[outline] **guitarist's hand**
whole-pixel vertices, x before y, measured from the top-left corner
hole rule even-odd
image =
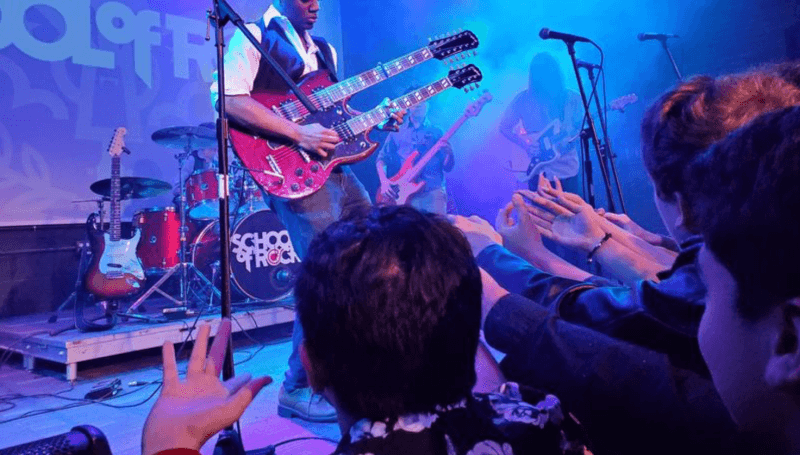
[[[380,188],[379,192],[384,198],[389,199],[396,200],[400,194],[392,186],[392,185],[387,182],[386,183],[382,182]]]
[[[304,150],[312,152],[324,158],[328,156],[328,151],[333,151],[336,145],[340,140],[339,136],[334,130],[326,128],[319,124],[312,124],[308,125],[300,125],[298,129],[298,137],[296,141],[299,147]]]

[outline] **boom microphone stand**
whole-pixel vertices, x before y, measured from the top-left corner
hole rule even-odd
[[[622,213],[627,214],[623,195],[615,162],[616,156],[613,152],[608,133],[606,121],[605,110],[601,106],[599,93],[595,93],[594,99],[603,136],[602,150],[600,154],[604,160],[606,170],[610,168],[613,178],[619,200]],[[592,88],[597,86],[597,81],[595,77],[595,68],[591,65],[586,67]]]
[[[219,115],[216,123],[217,129],[219,169],[218,180],[220,211],[220,247],[221,301],[222,317],[231,317],[232,310],[230,288],[231,269],[229,259],[230,255],[229,196],[228,134],[229,128],[226,105],[224,51],[224,26],[231,21],[257,49],[263,58],[286,83],[310,113],[316,113],[318,110],[309,99],[271,56],[264,51],[261,45],[246,27],[242,18],[223,0],[213,0],[213,9],[208,11],[209,26],[213,23],[216,30],[216,43],[219,99],[218,103]],[[222,431],[213,453],[223,455],[244,455],[244,449],[240,434],[231,426]],[[228,380],[234,376],[233,352],[231,344],[228,342],[223,367],[223,379]]]
[[[610,212],[616,212],[616,206],[611,189],[610,180],[607,167],[603,157],[603,150],[598,137],[595,123],[590,111],[590,107],[579,71],[579,68],[574,48],[575,40],[565,39],[564,42],[568,48],[582,101],[586,118],[588,123],[588,133],[598,156],[598,164],[604,181]]]

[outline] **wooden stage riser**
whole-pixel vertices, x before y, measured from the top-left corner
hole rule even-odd
[[[37,358],[64,364],[66,368],[66,379],[74,382],[77,378],[77,367],[79,362],[149,349],[163,345],[164,341],[181,342],[187,339],[188,330],[194,321],[194,317],[186,319],[157,324],[145,324],[141,322],[121,323],[107,331],[84,333],[72,330],[52,337],[46,334],[37,334],[37,332],[52,331],[57,325],[46,323],[48,315],[38,314],[0,320],[0,349],[15,351],[23,356],[23,364],[26,369],[33,369]],[[279,306],[263,309],[255,309],[233,313],[234,322],[231,327],[234,333],[290,322],[294,320],[294,311],[286,306]],[[216,333],[220,319],[218,315],[201,316],[201,321],[209,321],[212,335]]]

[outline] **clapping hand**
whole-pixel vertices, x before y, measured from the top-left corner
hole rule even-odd
[[[458,215],[448,217],[453,224],[463,232],[472,249],[474,256],[478,256],[479,253],[489,246],[495,244],[503,245],[503,239],[486,220],[474,215],[468,218]]]
[[[222,382],[219,377],[231,331],[231,321],[223,318],[207,358],[208,340],[211,328],[205,323],[201,325],[188,363],[187,374],[183,381],[179,379],[173,343],[167,341],[163,346],[163,384],[161,394],[148,415],[142,435],[142,455],[151,455],[167,449],[184,448],[199,450],[206,441],[219,431],[233,424],[244,412],[258,392],[273,380],[269,376],[253,379],[247,374]]]

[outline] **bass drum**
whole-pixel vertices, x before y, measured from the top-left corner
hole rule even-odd
[[[251,299],[268,302],[278,301],[290,295],[297,277],[301,263],[292,245],[288,232],[275,214],[269,210],[261,210],[246,216],[236,224],[231,233],[231,246],[230,257],[232,290],[238,291],[231,296],[238,301]],[[220,286],[219,271],[220,246],[219,221],[214,221],[205,227],[192,245],[192,261],[196,268],[218,287]]]

